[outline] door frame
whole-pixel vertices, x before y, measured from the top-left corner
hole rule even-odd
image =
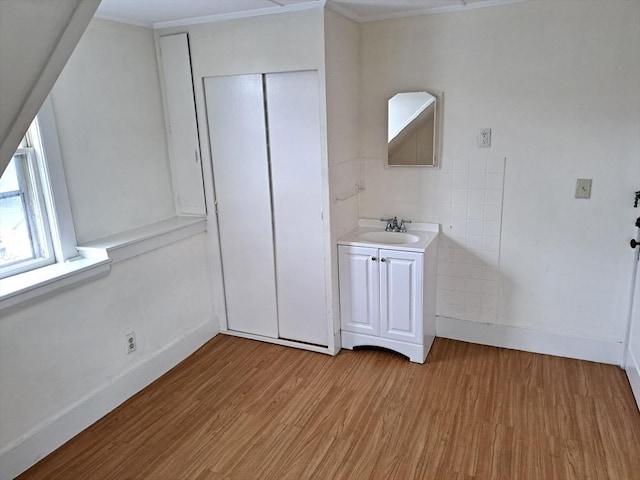
[[[639,410],[640,410],[640,358],[635,358],[630,350],[631,336],[634,329],[640,329],[640,324],[634,323],[634,317],[639,316],[636,312],[640,312],[640,281],[637,279],[640,274],[639,268],[640,250],[640,245],[634,248],[634,261],[630,279],[629,302],[626,330],[623,345],[623,353],[621,365],[627,376],[629,382]],[[636,225],[636,242],[640,242],[640,217],[637,218]]]

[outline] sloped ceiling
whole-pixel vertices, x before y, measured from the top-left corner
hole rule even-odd
[[[103,0],[97,13],[99,17],[136,24],[147,27],[161,28],[180,25],[275,13],[326,6],[357,22],[363,22],[414,15],[437,13],[483,7],[496,6],[525,0],[214,0]]]
[[[98,7],[100,0],[50,0],[46,1],[0,0],[0,172],[4,172],[26,130],[39,110]]]

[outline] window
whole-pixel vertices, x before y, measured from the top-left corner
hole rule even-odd
[[[75,232],[73,227],[55,127],[51,103],[48,98],[39,114],[30,127],[0,179],[0,278],[4,278],[59,262],[63,262],[78,255],[75,248]]]
[[[0,276],[4,277],[43,266],[55,262],[51,239],[51,235],[40,177],[39,159],[43,155],[37,155],[31,138],[39,132],[36,119],[27,133],[5,171],[0,178]]]

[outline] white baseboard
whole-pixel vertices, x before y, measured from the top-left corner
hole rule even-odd
[[[511,349],[578,359],[616,365],[621,365],[623,346],[621,342],[563,335],[516,327],[470,321],[438,316],[436,322],[436,336],[446,338],[480,344]]]
[[[274,344],[289,347],[332,355],[336,355],[336,353],[328,347],[289,340],[282,339],[263,336],[249,333],[223,329],[221,329],[220,333],[227,335]]]
[[[55,417],[40,425],[0,453],[0,480],[11,480],[124,402],[189,356],[218,333],[216,318],[191,330],[182,337],[131,369],[123,373],[101,388],[91,393]]]
[[[627,353],[627,364],[625,368],[628,379],[631,386],[632,391],[635,398],[638,409],[640,410],[640,366],[637,359],[634,356],[630,349],[629,349]]]

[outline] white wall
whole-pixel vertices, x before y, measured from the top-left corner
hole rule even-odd
[[[330,188],[331,211],[331,250],[333,306],[334,312],[339,312],[339,299],[337,270],[337,250],[335,246],[338,239],[357,226],[359,194],[354,195],[360,180],[360,162],[358,156],[358,136],[359,60],[359,28],[357,24],[329,10],[325,10],[325,58],[327,109],[327,134]],[[336,313],[334,329],[337,343],[339,341],[340,319]]]
[[[362,216],[396,215],[442,223],[445,236],[440,253],[438,315],[542,331],[573,338],[597,339],[615,350],[623,339],[631,261],[627,240],[633,229],[632,195],[640,181],[640,3],[633,1],[588,2],[565,0],[552,2],[532,1],[500,7],[364,24],[362,28],[361,153],[366,191],[361,199]],[[441,170],[389,169],[382,167],[386,151],[386,100],[397,91],[439,89],[445,93],[443,158]],[[593,178],[591,200],[573,199],[576,178]],[[478,128],[493,128],[492,148],[483,150],[475,146]]]
[[[323,15],[321,9],[312,9],[304,11],[255,17],[158,31],[160,35],[173,31],[189,31],[194,74],[196,78],[219,75],[289,71],[323,68]]]
[[[214,311],[211,274],[207,261],[210,245],[206,234],[199,234],[115,264],[107,276],[3,312],[0,321],[0,479],[12,478],[174,366],[213,336],[219,328]],[[75,223],[81,242],[173,216],[174,212],[152,31],[96,19],[87,31],[54,90],[53,99]],[[125,334],[135,332],[138,350],[127,356]]]
[[[51,93],[60,139],[60,144],[78,241],[82,243],[111,234],[174,216],[175,212],[153,32],[147,29],[94,18],[55,85]]]

